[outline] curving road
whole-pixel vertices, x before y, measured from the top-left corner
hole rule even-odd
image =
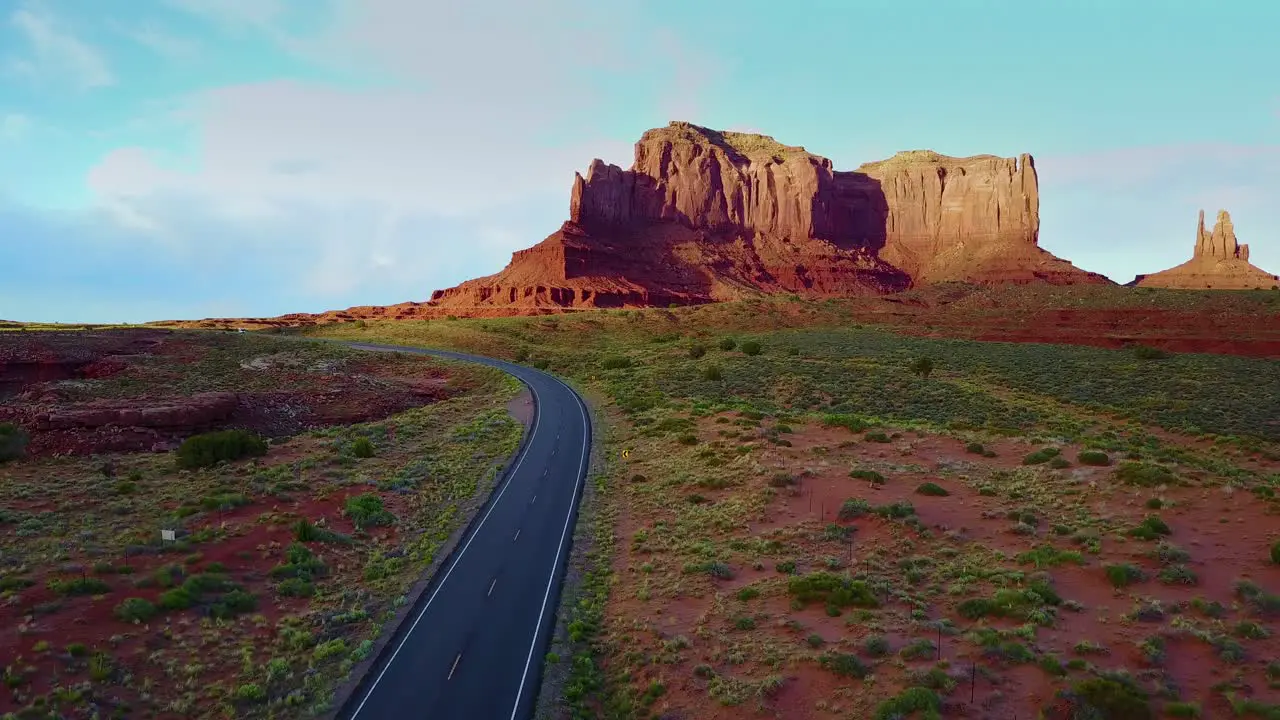
[[[449,352],[397,346],[349,343],[355,349],[406,352],[481,363],[504,370],[522,380],[534,394],[535,416],[523,451],[420,600],[338,716],[355,720],[424,719],[523,720],[532,716],[569,551],[577,508],[589,462],[591,431],[586,405],[568,385],[545,372],[488,358]]]

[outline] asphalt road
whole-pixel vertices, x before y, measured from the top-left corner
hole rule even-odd
[[[587,409],[577,394],[559,379],[535,369],[477,356],[407,347],[350,343],[356,349],[407,352],[470,361],[500,368],[524,381],[535,395],[535,416],[524,450],[447,563],[441,568],[402,628],[337,717],[362,720],[417,718],[436,720],[524,720],[532,716],[572,538],[573,527],[589,460],[591,431]]]

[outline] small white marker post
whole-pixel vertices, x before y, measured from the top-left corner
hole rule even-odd
[[[162,529],[161,534],[162,540],[170,542],[176,541],[176,531],[172,529]]]

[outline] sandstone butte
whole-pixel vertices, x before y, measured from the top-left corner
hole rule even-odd
[[[536,246],[516,252],[504,270],[433,294],[427,308],[403,305],[381,316],[402,317],[425,313],[431,308],[481,315],[497,309],[656,306],[730,300],[759,293],[789,292],[809,296],[882,294],[953,279],[981,283],[1111,283],[1103,276],[1082,270],[1038,247],[1039,201],[1037,177],[1032,156],[952,158],[929,151],[911,151],[849,171],[835,171],[830,160],[762,135],[718,131],[674,121],[666,127],[646,131],[635,147],[634,165],[628,170],[596,160],[573,181],[568,222]]]
[[[1249,245],[1238,243],[1229,213],[1225,210],[1219,210],[1212,233],[1205,230],[1205,213],[1200,210],[1195,246],[1191,260],[1167,270],[1147,275],[1139,275],[1128,285],[1181,289],[1270,289],[1280,284],[1280,278],[1249,263]]]

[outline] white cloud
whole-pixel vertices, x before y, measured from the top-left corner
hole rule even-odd
[[[106,61],[96,48],[78,38],[45,8],[33,5],[17,9],[10,17],[10,22],[26,37],[33,57],[11,61],[11,66],[20,73],[38,78],[54,78],[66,81],[85,89],[113,85],[115,79]]]
[[[114,29],[126,37],[147,48],[164,59],[180,61],[191,60],[199,55],[202,46],[198,41],[173,34],[152,21],[135,26],[129,26],[122,23],[113,23]]]
[[[15,142],[22,140],[29,132],[33,123],[29,117],[20,113],[8,113],[0,116],[0,141]]]
[[[658,108],[670,97],[667,80],[680,77],[675,102],[687,105],[706,75],[682,70],[687,52],[629,65],[615,59],[640,50],[657,35],[634,22],[624,2],[605,10],[590,0],[553,0],[536,6],[514,0],[493,6],[408,0],[335,0],[335,22],[317,35],[288,37],[283,46],[311,60],[359,72],[393,76],[397,82],[362,89],[281,79],[227,87],[189,97],[181,110],[197,140],[193,157],[165,157],[142,147],[119,148],[101,159],[88,176],[89,187],[118,221],[189,248],[216,226],[219,245],[262,263],[281,262],[280,282],[296,278],[305,291],[353,303],[390,287],[415,288],[411,297],[379,298],[381,302],[423,298],[432,290],[502,266],[513,251],[537,242],[566,217],[572,177],[595,157],[628,165],[637,131],[665,123],[665,117],[638,118],[622,138],[595,129],[620,101]],[[225,22],[273,24],[281,11],[192,0],[170,0],[196,13],[224,13]],[[638,78],[650,83],[638,92],[630,81]],[[666,48],[678,48],[676,36],[665,36]]]
[[[263,27],[270,26],[283,14],[284,3],[279,0],[164,0],[165,4],[188,13],[226,25]]]

